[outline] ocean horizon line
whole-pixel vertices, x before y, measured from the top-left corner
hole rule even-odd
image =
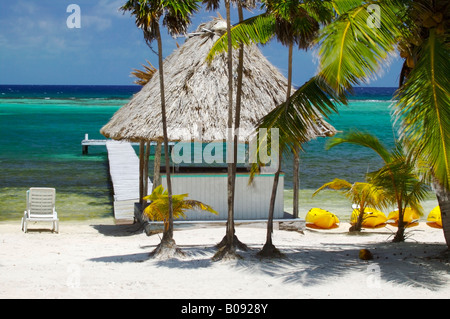
[[[96,84],[91,85],[47,84],[0,84],[0,99],[44,99],[48,100],[55,99],[61,99],[65,100],[70,99],[94,98],[107,99],[129,99],[141,90],[143,86],[137,85],[118,85]],[[348,100],[357,101],[379,101],[392,100],[398,87],[374,87],[362,86],[360,87],[354,87],[348,95]]]
[[[0,87],[9,86],[37,86],[41,87],[46,86],[50,87],[58,86],[75,87],[73,86],[84,87],[142,87],[141,85],[133,84],[0,84]],[[394,86],[355,86],[354,89],[364,89],[371,88],[378,89],[376,88],[383,89],[398,89],[398,87]],[[299,86],[293,86],[297,89],[301,87]]]
[[[0,84],[0,86],[76,86],[85,87],[98,86],[102,87],[119,86],[133,86],[140,87],[140,85],[134,84],[16,84],[18,83],[14,84],[15,83],[11,84]]]

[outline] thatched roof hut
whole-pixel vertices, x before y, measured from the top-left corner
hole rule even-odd
[[[164,60],[167,124],[169,141],[186,141],[199,137],[199,130],[203,142],[226,140],[227,136],[228,104],[228,86],[227,53],[217,56],[209,65],[206,61],[206,57],[216,40],[226,32],[226,21],[218,19],[200,25],[196,31],[189,36],[183,45]],[[286,97],[287,80],[263,55],[257,47],[245,47],[240,140],[248,142],[248,135],[254,132],[257,122],[276,106],[284,102]],[[157,72],[140,92],[134,95],[130,102],[117,111],[109,122],[100,131],[105,137],[117,140],[140,141],[163,141],[160,100],[159,74]],[[332,135],[336,130],[324,121],[316,126],[311,133],[311,138]],[[236,71],[238,57],[235,49],[234,66]]]

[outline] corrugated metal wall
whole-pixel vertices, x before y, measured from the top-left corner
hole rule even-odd
[[[188,193],[190,199],[198,200],[213,207],[220,215],[215,215],[208,212],[198,211],[188,211],[186,220],[227,220],[227,174],[172,174],[172,182],[173,194],[183,194]],[[264,174],[255,176],[254,183],[248,186],[249,174],[238,173],[236,180],[235,215],[235,220],[258,219],[267,219],[269,210],[270,200],[273,184],[274,174]],[[284,175],[281,173],[275,203],[274,218],[283,218],[284,210],[284,199],[283,195],[284,187]],[[166,175],[162,175],[162,183],[164,188],[167,189]]]

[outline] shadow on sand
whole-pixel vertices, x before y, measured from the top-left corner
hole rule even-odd
[[[134,236],[135,235],[142,234],[144,231],[144,226],[138,223],[128,225],[90,225],[101,234],[105,236],[120,237]],[[163,231],[159,229],[155,229],[153,234],[161,233]]]
[[[395,243],[384,242],[369,244],[339,244],[325,243],[320,247],[308,247],[276,246],[284,253],[284,258],[272,259],[259,259],[256,254],[262,246],[249,246],[249,252],[238,251],[244,259],[219,262],[228,267],[234,267],[237,272],[256,272],[278,278],[288,283],[295,283],[307,287],[318,285],[327,282],[332,278],[340,278],[352,271],[360,272],[368,276],[375,271],[380,280],[393,284],[400,284],[437,291],[444,283],[441,274],[450,272],[450,264],[448,260],[439,257],[446,248],[444,244],[425,244],[413,242]],[[217,250],[214,246],[194,245],[178,245],[186,256],[182,258],[162,260],[152,258],[148,255],[157,246],[150,245],[141,247],[146,252],[134,254],[101,257],[88,259],[93,262],[122,263],[151,262],[156,268],[185,269],[209,268],[217,263],[210,260]],[[99,231],[110,236],[130,236],[143,231],[133,225],[129,226],[92,226]],[[375,258],[370,261],[363,261],[358,258],[361,248],[369,249]]]

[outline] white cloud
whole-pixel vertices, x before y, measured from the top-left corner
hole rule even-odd
[[[100,0],[96,6],[96,13],[100,13],[104,15],[106,15],[118,17],[122,17],[123,15],[121,11],[119,11],[119,7],[123,6],[124,2],[123,0],[116,0],[112,1],[104,0]]]
[[[112,23],[111,19],[104,18],[99,16],[89,15],[82,15],[81,22],[82,28],[94,28],[98,31],[104,31],[112,27],[113,23]]]
[[[16,14],[21,14],[19,15],[28,14],[35,14],[38,10],[38,8],[36,4],[32,2],[28,1],[18,0],[20,1],[14,1],[14,6],[11,7],[11,11]]]

